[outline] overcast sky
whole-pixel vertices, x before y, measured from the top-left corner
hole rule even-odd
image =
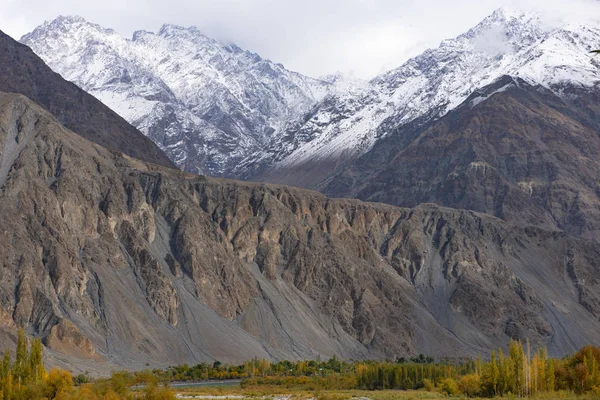
[[[566,14],[581,16],[595,14],[600,17],[599,0],[347,0],[102,0],[98,1],[76,0],[1,0],[0,29],[15,38],[19,38],[45,21],[53,19],[58,15],[78,15],[129,37],[136,30],[157,31],[164,22],[186,26],[195,25],[208,35],[224,42],[232,42],[292,69],[311,76],[320,76],[338,71],[363,78],[369,78],[399,65],[408,58],[418,54],[427,48],[437,46],[442,39],[456,36],[470,28],[499,7],[539,9],[557,17]]]

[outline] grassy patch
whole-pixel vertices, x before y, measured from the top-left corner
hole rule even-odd
[[[406,391],[394,390],[369,391],[359,390],[308,390],[304,388],[260,385],[249,387],[225,387],[221,388],[209,387],[185,388],[173,390],[177,393],[184,395],[211,396],[243,396],[249,399],[276,398],[284,396],[291,396],[291,400],[306,400],[310,399],[325,400],[356,400],[360,398],[375,400],[419,400],[448,399],[468,399],[464,396],[450,397],[440,393],[421,390],[410,390]],[[576,395],[571,392],[540,393],[535,399],[546,400],[598,400],[597,395],[590,394],[584,395]],[[514,400],[518,397],[495,397],[499,400]]]

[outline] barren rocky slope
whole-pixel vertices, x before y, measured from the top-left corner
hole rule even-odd
[[[168,158],[153,142],[98,100],[72,83],[65,80],[50,68],[28,47],[19,43],[0,31],[0,91],[20,93],[35,101],[47,109],[63,124],[89,140],[111,149],[116,149],[139,159],[166,166],[175,166]]]
[[[598,279],[600,252],[596,244],[535,228],[517,228],[491,216],[424,205],[411,210],[351,200],[333,200],[314,192],[277,186],[209,179],[149,164],[103,148],[66,129],[41,108],[21,95],[1,94],[0,99],[0,305],[3,339],[8,340],[16,325],[25,326],[30,334],[42,336],[54,359],[76,365],[143,367],[147,361],[154,366],[202,360],[241,361],[252,357],[299,358],[336,355],[344,358],[391,357],[422,352],[439,356],[471,355],[505,343],[509,337],[531,338],[535,345],[547,344],[552,354],[565,354],[586,343],[600,343],[600,289]]]

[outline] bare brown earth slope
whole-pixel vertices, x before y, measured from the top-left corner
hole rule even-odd
[[[153,142],[122,118],[94,97],[54,72],[28,47],[19,43],[0,31],[0,91],[21,93],[47,109],[65,126],[86,138],[107,148],[116,149],[130,156],[153,163],[174,168],[174,164],[168,158]]]
[[[212,360],[239,362],[256,356],[293,359],[337,355],[347,359],[393,357],[421,352],[438,356],[472,355],[506,343],[509,338],[530,338],[535,345],[547,345],[552,355],[566,354],[587,343],[600,344],[600,250],[595,243],[536,228],[519,228],[491,216],[427,205],[406,209],[351,200],[333,200],[315,192],[279,186],[210,179],[146,163],[103,148],[66,129],[46,111],[22,95],[0,93],[0,339],[12,340],[16,326],[24,326],[29,334],[42,337],[54,362],[98,370],[120,366],[130,368]]]
[[[550,90],[529,85],[520,79],[507,76],[490,86],[475,93],[457,109],[440,119],[423,124],[414,124],[397,129],[357,161],[342,167],[318,186],[322,191],[331,196],[359,198],[368,201],[379,201],[404,207],[412,207],[425,202],[486,213],[522,226],[535,225],[550,230],[562,230],[572,235],[600,241],[600,88],[563,87]]]

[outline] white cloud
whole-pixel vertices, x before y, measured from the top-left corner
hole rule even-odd
[[[494,55],[509,53],[511,50],[511,46],[507,39],[506,33],[499,26],[493,26],[488,29],[480,36],[477,37],[474,44],[476,51],[487,53]]]
[[[105,0],[92,2],[77,0],[2,0],[3,4],[0,16],[0,29],[17,38],[43,22],[62,14],[80,15],[92,22],[114,29],[126,36],[139,29],[156,31],[164,22],[186,26],[196,25],[206,34],[222,41],[229,41],[308,75],[319,76],[337,71],[352,72],[363,78],[369,78],[387,69],[398,66],[409,57],[419,53],[428,47],[437,46],[442,39],[456,36],[474,25],[495,9],[502,6],[525,7],[538,7],[555,18],[565,17],[582,18],[600,14],[597,0],[457,0],[449,1],[439,0],[169,0]]]

